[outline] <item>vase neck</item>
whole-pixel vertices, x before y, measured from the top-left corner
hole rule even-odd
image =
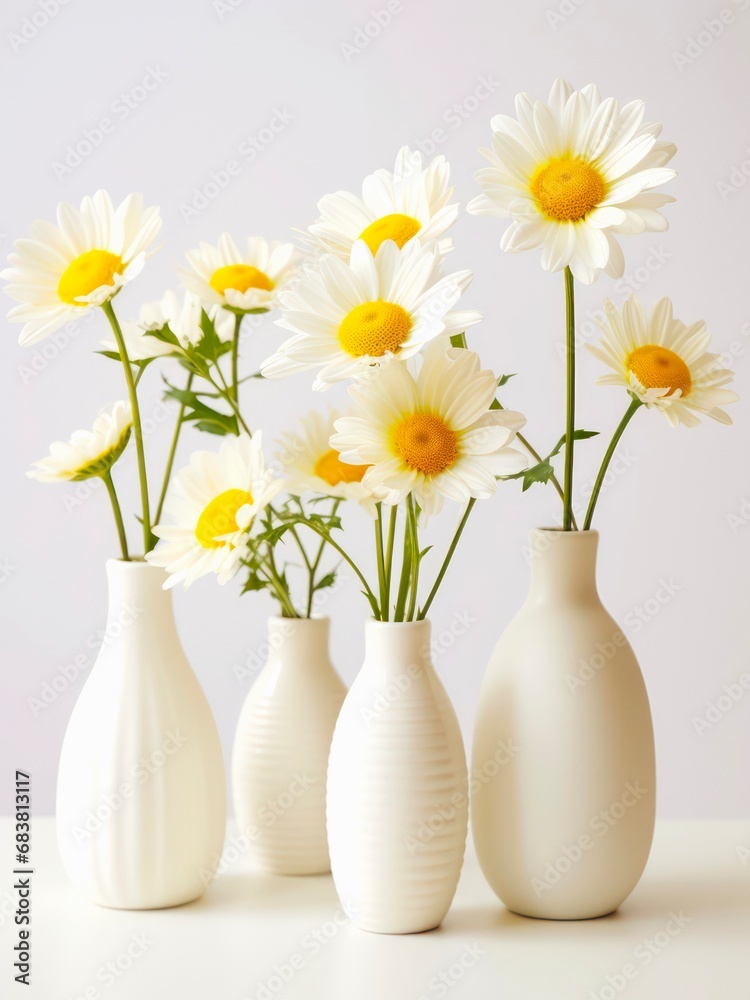
[[[154,624],[166,629],[174,629],[174,621],[171,592],[163,589],[166,576],[163,570],[142,562],[110,559],[106,564],[108,584],[108,627],[125,626],[137,621],[144,627]]]
[[[596,585],[596,562],[598,543],[598,532],[592,531],[567,532],[553,529],[535,529],[530,532],[531,583],[529,599],[536,602],[550,600],[558,601],[598,600]]]
[[[274,616],[268,619],[268,634],[269,660],[291,665],[299,665],[306,669],[319,658],[329,663],[329,632],[330,620],[326,618],[287,618]]]
[[[371,620],[367,622],[365,636],[366,644],[365,669],[375,669],[389,677],[396,677],[412,671],[418,673],[425,668],[432,668],[430,644],[431,629],[430,622],[426,620],[411,622],[381,622]]]

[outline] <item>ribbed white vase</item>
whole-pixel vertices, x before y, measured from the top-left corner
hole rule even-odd
[[[636,887],[648,858],[654,828],[655,796],[654,744],[650,708],[642,675],[631,647],[600,601],[595,580],[598,533],[534,529],[530,536],[531,586],[527,600],[497,643],[483,683],[475,729],[472,765],[472,825],[477,854],[488,882],[508,908],[522,915],[555,919],[594,918],[614,911]]]
[[[329,658],[329,619],[296,619],[273,617],[268,622],[269,659],[247,695],[238,723],[233,750],[232,783],[235,810],[242,831],[247,836],[252,856],[260,867],[275,874],[300,875],[330,871],[325,812],[326,773],[332,735],[347,690]]]
[[[455,894],[464,856],[468,817],[467,771],[461,733],[454,710],[431,662],[429,622],[397,623],[367,622],[365,662],[343,705],[333,737],[328,774],[328,831],[333,878],[342,904],[353,924],[365,930],[383,933],[411,933],[432,929],[442,922]]]
[[[61,751],[57,789],[57,833],[64,867],[74,884],[89,900],[104,906],[127,909],[146,909],[176,906],[203,894],[222,852],[226,817],[225,779],[221,747],[214,719],[202,690],[182,650],[174,622],[170,592],[163,591],[164,571],[141,562],[108,561],[109,610],[103,645],[71,715]]]

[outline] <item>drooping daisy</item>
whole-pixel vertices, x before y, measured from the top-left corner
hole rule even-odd
[[[393,173],[382,168],[364,179],[361,198],[349,192],[341,191],[326,196],[317,203],[321,218],[308,228],[309,241],[317,250],[335,254],[348,262],[354,242],[363,240],[374,255],[384,240],[393,240],[400,248],[415,237],[422,246],[438,239],[443,253],[452,247],[451,239],[441,239],[458,216],[458,204],[449,204],[454,189],[450,185],[450,167],[443,156],[435,157],[425,169],[421,153],[404,146],[398,153]]]
[[[142,195],[132,193],[115,210],[108,192],[100,190],[92,197],[84,197],[79,210],[65,201],[58,205],[56,225],[44,220],[33,223],[31,238],[18,240],[8,259],[10,266],[1,273],[8,282],[6,293],[21,303],[10,310],[8,317],[11,321],[25,323],[18,341],[22,344],[32,344],[44,338],[89,307],[103,304],[140,273],[147,255],[146,251],[160,229],[161,219],[157,207],[144,209]]]
[[[239,567],[246,541],[255,519],[281,488],[282,482],[266,469],[260,431],[251,438],[245,435],[225,439],[218,452],[200,451],[192,453],[189,465],[181,470],[173,480],[165,505],[166,513],[172,523],[155,526],[154,533],[163,540],[146,558],[152,564],[163,568],[170,574],[164,585],[165,589],[182,582],[185,589],[204,574],[215,573],[221,585],[233,577]]]
[[[474,277],[467,269],[439,278],[439,254],[434,245],[423,247],[412,241],[400,249],[390,240],[382,244],[374,255],[361,239],[354,244],[348,265],[332,254],[326,254],[278,297],[282,315],[276,324],[296,334],[261,366],[264,377],[275,378],[310,369],[319,370],[313,389],[321,390],[342,379],[367,377],[396,358],[404,362],[439,335],[461,332],[483,319],[479,312],[452,310]]]
[[[280,289],[289,278],[296,264],[296,248],[290,243],[268,242],[260,237],[248,237],[244,253],[239,249],[230,235],[225,233],[220,236],[216,246],[202,242],[198,248],[186,254],[190,267],[179,271],[183,284],[207,306],[220,306],[243,311],[271,308]]]
[[[130,438],[132,425],[132,417],[129,404],[119,400],[113,406],[111,412],[103,411],[96,419],[91,430],[76,430],[67,442],[57,441],[50,444],[49,455],[35,462],[33,468],[26,473],[29,477],[46,483],[83,480],[104,475],[108,472],[124,451]]]
[[[711,338],[703,320],[687,326],[673,317],[673,304],[666,296],[657,302],[648,316],[637,296],[630,295],[620,312],[610,299],[604,302],[606,319],[597,322],[605,335],[598,346],[587,345],[590,352],[615,371],[596,380],[600,384],[624,386],[647,406],[660,410],[669,424],[674,427],[681,423],[691,427],[700,424],[699,413],[725,424],[732,424],[732,419],[720,407],[739,399],[735,392],[724,387],[733,379],[733,372],[721,366],[720,356],[707,352]]]
[[[318,411],[310,411],[299,424],[300,429],[280,435],[279,443],[280,447],[276,456],[282,468],[286,492],[294,496],[302,496],[307,492],[336,498],[354,500],[374,515],[376,499],[371,491],[363,486],[362,480],[368,469],[368,465],[355,465],[342,462],[339,454],[329,443],[334,430],[334,422],[342,413],[332,409],[325,415]]]
[[[149,330],[159,329],[167,324],[183,346],[196,345],[204,335],[201,326],[201,301],[194,295],[186,290],[181,297],[169,290],[158,301],[144,304],[140,309],[138,321],[121,321],[121,327],[129,359],[136,362],[172,354],[174,349],[171,345],[147,334]],[[232,339],[234,321],[231,313],[215,305],[206,310],[214,322],[217,334],[222,341],[228,341]],[[118,348],[114,341],[103,341],[104,349],[118,353]]]
[[[339,418],[330,444],[341,454],[341,461],[371,465],[363,479],[363,485],[375,491],[384,489],[390,491],[385,503],[399,503],[412,492],[426,515],[439,512],[445,497],[463,504],[473,498],[486,498],[496,491],[496,477],[513,474],[527,467],[527,458],[509,445],[526,420],[519,412],[490,409],[498,382],[493,372],[481,369],[478,354],[467,350],[450,348],[441,343],[430,347],[416,379],[405,365],[392,365],[378,378],[350,388],[355,404],[355,415]]]
[[[493,147],[482,151],[492,165],[474,175],[485,192],[468,205],[469,212],[514,220],[503,235],[501,247],[508,252],[518,252],[542,246],[542,267],[555,272],[569,265],[574,276],[588,285],[596,279],[601,269],[614,278],[623,275],[623,252],[613,235],[667,230],[668,222],[658,209],[675,199],[652,190],[677,175],[666,166],[676,151],[675,145],[658,140],[662,125],[643,122],[645,103],[634,100],[621,108],[613,98],[602,99],[594,84],[577,91],[561,79],[552,86],[548,105],[526,93],[516,96],[516,119],[499,114],[492,119]]]

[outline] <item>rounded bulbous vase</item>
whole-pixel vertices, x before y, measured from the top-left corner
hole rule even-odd
[[[558,919],[594,918],[615,911],[635,888],[647,863],[654,829],[655,801],[654,741],[648,696],[638,663],[626,637],[601,603],[595,582],[598,533],[538,529],[530,534],[531,587],[526,601],[495,646],[482,687],[473,743],[471,812],[474,841],[481,867],[492,889],[510,910],[531,917]]]

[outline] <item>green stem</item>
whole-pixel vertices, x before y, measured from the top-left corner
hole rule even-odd
[[[408,513],[405,519],[403,538],[403,553],[401,571],[399,586],[394,614],[394,621],[400,622],[404,621],[409,582],[411,575],[411,568],[410,564],[411,556],[411,547],[409,544],[409,537],[410,527]]]
[[[424,605],[418,613],[417,620],[423,620],[426,616],[445,575],[457,546],[469,516],[476,502],[476,498],[471,498],[460,521],[433,586]]]
[[[393,552],[397,519],[397,505],[391,505],[388,532],[386,544],[385,564],[386,587],[385,592],[386,602],[383,609],[384,620],[388,621],[390,614],[390,597],[392,578]]]
[[[574,280],[570,267],[565,267],[565,274],[567,387],[566,402],[566,434],[563,499],[563,531],[573,531],[573,477],[574,455],[575,405],[575,320],[574,297]]]
[[[130,561],[130,557],[128,552],[127,539],[120,505],[118,500],[110,471],[109,470],[101,477],[104,482],[108,492],[111,502],[118,533],[123,561]]]
[[[239,424],[250,438],[252,433],[242,416],[237,402],[233,398],[230,386],[227,383],[219,366],[215,365],[216,369],[223,384],[219,384],[208,374],[208,380],[221,396],[230,406]]]
[[[591,525],[595,509],[608,467],[618,444],[626,428],[636,411],[643,405],[641,400],[634,396],[615,432],[605,454],[597,476],[584,521],[583,530],[589,530]]]
[[[186,403],[181,403],[179,408],[174,431],[166,464],[165,473],[157,506],[154,516],[154,525],[159,524],[163,507],[167,493],[179,438],[183,423],[183,419],[186,408]],[[194,375],[190,372],[185,388],[186,393],[191,390]]]
[[[330,535],[325,529],[313,522],[306,522],[306,526],[317,534],[322,538],[337,552],[352,569],[360,581],[364,589],[365,595],[373,611],[374,616],[377,620],[381,620],[381,616],[377,598],[372,590],[363,574],[348,554]]]
[[[144,545],[144,554],[152,550],[157,540],[151,530],[147,477],[143,437],[140,412],[132,369],[121,329],[110,299],[101,306],[112,328],[118,348],[124,371],[131,406],[139,474],[142,511],[142,522]]]
[[[410,542],[412,550],[411,563],[410,597],[406,621],[414,621],[417,600],[420,564],[419,549],[417,516],[412,495],[410,493],[407,498],[407,507],[410,523]]]
[[[231,360],[231,391],[232,397],[237,404],[239,402],[238,375],[240,330],[243,317],[239,312],[235,317],[234,329],[232,341]]]
[[[269,544],[267,548],[268,575],[277,595],[277,598],[282,607],[282,610],[286,612],[285,617],[295,618],[300,617],[294,607],[287,589],[284,584],[278,572],[275,562],[273,552],[273,547]]]
[[[318,568],[327,543],[324,537],[320,543],[318,550],[310,570],[306,616],[307,618],[311,618],[315,589],[315,581]],[[334,517],[341,503],[341,499],[336,499],[333,504],[330,513],[330,517]],[[301,502],[299,507],[303,510]]]
[[[386,576],[384,546],[382,519],[382,503],[376,503],[377,515],[374,523],[375,531],[378,580],[379,585],[381,616],[385,615],[387,621],[388,609],[388,598],[386,588]]]

